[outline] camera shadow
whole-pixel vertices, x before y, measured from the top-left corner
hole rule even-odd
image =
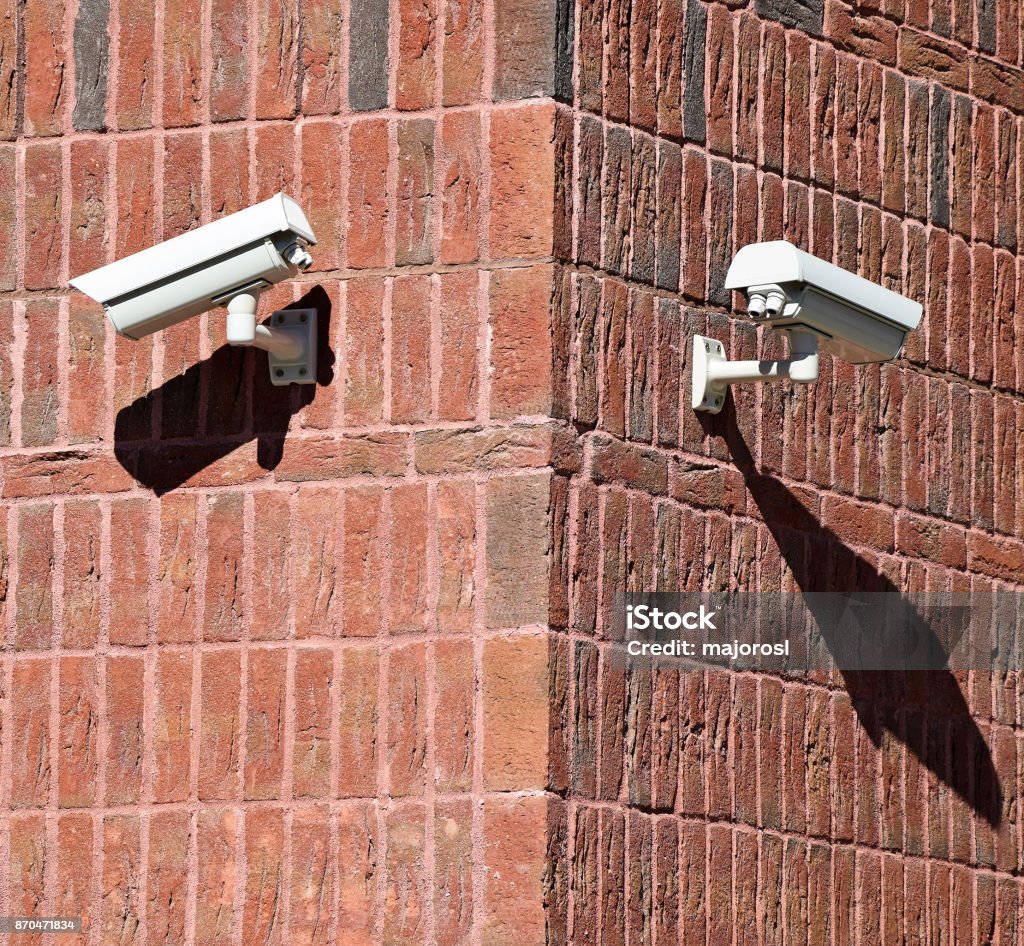
[[[315,385],[274,386],[270,381],[265,351],[223,344],[210,358],[195,364],[120,410],[115,420],[114,453],[123,468],[139,482],[160,496],[176,488],[251,440],[257,439],[257,462],[263,470],[273,470],[282,459],[286,434],[292,417],[313,401],[318,388],[330,385],[334,376],[335,355],[329,344],[332,300],[319,285],[285,309],[314,308],[317,312],[318,363]]]
[[[815,614],[815,594],[805,599],[841,675],[860,724],[877,747],[888,730],[925,766],[994,828],[1002,822],[1004,796],[989,747],[970,710],[957,679],[949,669],[901,670],[865,670],[843,665],[844,642],[836,639],[832,614]],[[799,589],[805,593],[883,592],[901,594],[900,589],[870,562],[848,547],[840,536],[822,525],[781,481],[758,471],[752,455],[739,430],[731,393],[720,416],[701,419],[707,433],[723,437],[756,505]],[[904,599],[911,616],[905,631],[915,646],[942,658],[929,666],[945,663],[949,651],[926,619]]]

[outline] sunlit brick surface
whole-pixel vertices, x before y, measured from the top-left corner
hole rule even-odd
[[[1024,749],[1018,680],[989,675],[793,680],[750,674],[627,675],[609,666],[607,608],[615,589],[991,589],[1024,585],[1023,400],[1024,86],[1019,2],[560,0],[159,0],[0,1],[0,544],[5,625],[0,676],[0,914],[83,915],[87,932],[64,943],[378,946],[1017,943],[1024,933],[1018,801]],[[137,343],[115,338],[97,305],[66,288],[67,279],[283,190],[304,204],[319,238],[311,271],[265,295],[260,314],[301,301],[318,309],[324,345],[316,389],[273,389],[263,353],[227,349],[219,311]],[[826,357],[817,386],[737,389],[734,409],[703,425],[689,409],[688,340],[708,332],[743,359],[779,344],[732,320],[722,277],[738,245],[782,237],[925,303],[925,320],[895,364],[856,369]]]
[[[516,101],[552,89],[551,57],[508,61],[496,50],[495,17],[515,23],[515,5],[486,3],[82,1],[76,4],[0,4],[0,446],[5,634],[0,679],[0,913],[83,915],[88,944],[449,944],[528,940],[543,924],[542,883],[546,854],[548,500],[553,436],[549,328],[554,185],[552,100]],[[263,297],[260,314],[300,301],[318,308],[323,347],[316,389],[270,386],[265,355],[225,348],[222,309],[137,343],[114,337],[99,306],[65,288],[69,278],[266,198],[281,188],[302,203],[319,238],[311,271]]]

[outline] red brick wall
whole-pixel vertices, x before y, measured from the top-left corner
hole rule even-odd
[[[549,327],[554,180],[552,141],[555,25],[543,3],[469,2],[138,0],[0,1],[0,452],[4,642],[0,674],[0,913],[84,915],[88,944],[439,944],[524,942],[544,924],[541,895],[546,827],[548,500],[552,443]],[[316,389],[271,388],[264,354],[225,349],[222,310],[136,343],[115,337],[97,305],[66,288],[68,278],[268,197],[281,188],[302,202],[319,238],[312,271],[266,294],[260,315],[301,300],[318,308],[324,346]],[[525,29],[529,42],[509,46],[504,34]]]
[[[565,258],[556,313],[557,384],[578,441],[562,458],[554,489],[557,654],[553,730],[563,735],[548,785],[565,799],[548,835],[557,877],[549,909],[553,942],[617,944],[710,943],[1017,943],[1024,934],[1018,801],[1021,790],[1021,697],[1016,676],[978,672],[905,677],[820,674],[800,679],[751,673],[622,671],[610,658],[608,607],[615,590],[1019,590],[1024,582],[1024,383],[1017,339],[1023,303],[1024,112],[1019,3],[826,3],[582,0],[578,10],[573,101],[561,113],[570,204],[559,239]],[[894,364],[856,368],[825,357],[815,386],[759,385],[733,390],[733,404],[717,418],[702,419],[689,408],[688,351],[695,332],[720,338],[734,359],[775,351],[779,343],[732,319],[722,277],[737,247],[781,237],[926,304],[925,321]]]
[[[0,494],[5,630],[0,685],[0,913],[85,914],[89,943],[553,944],[1015,942],[1024,926],[1017,810],[1021,702],[1016,680],[977,673],[918,681],[621,673],[608,664],[607,605],[615,589],[1017,588],[1024,493],[1017,447],[1024,423],[1015,313],[1022,311],[1024,136],[1019,3],[846,6],[841,3],[567,0],[347,0],[0,3],[0,195]],[[302,300],[318,308],[326,345],[315,391],[271,388],[263,354],[225,349],[219,312],[138,343],[115,338],[97,307],[66,288],[67,278],[261,199],[282,187],[304,203],[320,239],[313,271],[267,295],[261,312]],[[927,303],[926,321],[899,363],[858,370],[826,358],[816,387],[743,389],[723,416],[703,425],[688,408],[687,344],[698,330],[726,340],[734,358],[771,348],[731,318],[721,280],[736,246],[782,236]]]

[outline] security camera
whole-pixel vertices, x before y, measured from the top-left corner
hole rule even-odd
[[[728,384],[787,378],[798,383],[812,383],[818,379],[818,347],[853,364],[883,362],[898,357],[908,332],[917,327],[922,317],[921,304],[813,256],[782,240],[744,246],[736,255],[726,276],[725,288],[744,292],[747,300],[746,316],[754,322],[783,332],[789,337],[792,359],[771,361],[727,361],[721,343],[701,336],[694,337],[692,406],[695,410],[717,414],[723,407]]]
[[[316,310],[284,310],[274,313],[270,327],[255,324],[259,292],[306,270],[313,262],[307,248],[317,241],[301,206],[281,192],[274,197],[71,280],[70,284],[103,305],[114,328],[120,335],[137,340],[221,305],[228,306],[227,339],[230,344],[257,347],[269,352],[271,380],[274,384],[315,383],[316,337]]]

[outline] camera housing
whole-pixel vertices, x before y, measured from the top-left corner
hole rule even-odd
[[[802,251],[785,240],[746,245],[738,251],[726,275],[725,288],[743,292],[747,297],[746,317],[752,321],[783,332],[789,338],[790,359],[729,361],[720,342],[703,336],[694,336],[692,351],[692,408],[698,412],[719,413],[724,405],[729,384],[785,379],[805,385],[818,379],[819,347],[853,364],[884,362],[899,356],[907,334],[919,325],[923,311],[921,304]]]
[[[747,318],[771,328],[808,331],[818,336],[821,348],[853,364],[881,362],[895,358],[902,348],[907,333],[919,325],[923,310],[921,304],[805,252],[785,240],[746,245],[738,251],[727,273],[724,288],[741,291],[748,297]]]
[[[299,204],[280,192],[269,199],[70,280],[70,284],[103,305],[117,334],[137,340],[221,305],[228,306],[228,340],[231,344],[256,347],[269,351],[273,384],[315,383],[316,318],[308,316],[300,323],[272,318],[272,327],[256,326],[256,301],[261,290],[300,274],[313,263],[307,248],[316,244],[316,237]]]

